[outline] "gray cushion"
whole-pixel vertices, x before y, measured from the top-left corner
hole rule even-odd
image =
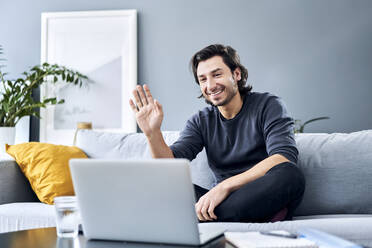
[[[0,160],[0,187],[1,191],[0,198],[0,204],[10,203],[15,202],[32,202],[39,201],[36,196],[31,187],[28,181],[21,171],[17,163],[13,160],[10,159],[6,160]]]
[[[325,134],[304,134],[296,135],[296,140],[299,151],[299,160],[298,165],[305,175],[306,181],[306,187],[303,201],[294,215],[311,215],[334,214],[372,214],[372,199],[371,195],[372,189],[372,130],[367,130],[348,134],[341,133]]]

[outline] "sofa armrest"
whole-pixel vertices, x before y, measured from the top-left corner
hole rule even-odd
[[[32,189],[28,181],[24,175],[15,161],[10,159],[0,159],[0,204],[10,203],[17,202],[39,202],[39,201]]]

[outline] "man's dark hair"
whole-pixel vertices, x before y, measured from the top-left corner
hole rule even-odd
[[[197,68],[199,63],[203,61],[207,60],[215,56],[221,56],[224,62],[230,69],[232,73],[236,68],[240,68],[241,74],[241,79],[237,82],[240,95],[243,96],[252,90],[252,86],[246,84],[248,77],[248,70],[240,63],[240,59],[238,54],[237,54],[236,50],[229,46],[225,46],[220,44],[214,44],[204,48],[193,55],[190,62],[190,66],[193,72],[196,83],[199,85],[197,74]],[[208,101],[205,101],[209,104],[212,104]],[[199,98],[203,97],[202,94]]]

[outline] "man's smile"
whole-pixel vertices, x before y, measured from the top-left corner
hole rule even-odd
[[[208,90],[207,95],[214,97],[220,95],[225,89],[225,87],[221,86],[219,87],[213,91],[211,92],[210,93]]]

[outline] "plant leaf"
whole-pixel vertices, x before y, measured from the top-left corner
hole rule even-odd
[[[33,92],[42,85],[58,81],[60,75],[63,82],[68,83],[77,84],[74,82],[81,82],[81,78],[87,78],[86,76],[78,72],[56,64],[51,65],[47,63],[43,63],[42,65],[37,65],[32,67],[27,71],[23,72],[21,77],[14,80],[5,80],[6,73],[0,72],[0,80],[1,85],[4,90],[0,93],[0,126],[13,126],[24,116],[33,116],[40,118],[38,111],[39,108],[44,108],[50,105],[60,104],[64,103],[64,99],[58,100],[54,97],[48,98],[41,101],[35,100],[33,97]]]

